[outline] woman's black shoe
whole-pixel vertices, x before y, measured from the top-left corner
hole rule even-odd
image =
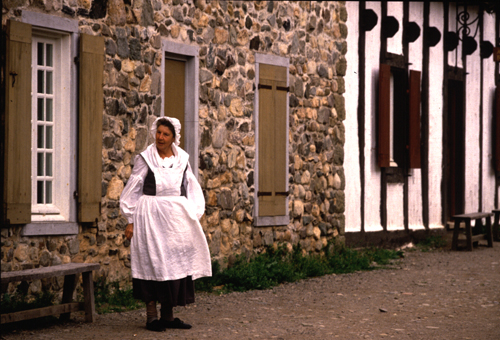
[[[146,324],[146,328],[151,331],[153,331],[160,332],[165,331],[166,328],[163,325],[163,323],[156,319]]]
[[[175,329],[189,329],[193,327],[189,324],[185,323],[181,320],[179,318],[175,318],[173,321],[169,321],[162,319],[160,319],[160,322],[164,329],[168,328]]]

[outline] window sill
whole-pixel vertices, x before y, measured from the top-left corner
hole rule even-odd
[[[289,223],[289,217],[290,216],[287,215],[283,216],[273,216],[259,217],[255,217],[254,222],[254,226],[258,227],[271,226],[279,226],[288,225]]]
[[[74,222],[39,222],[35,223],[31,223],[27,224],[22,228],[21,232],[21,236],[41,236],[64,235],[77,235],[79,230],[78,223]]]

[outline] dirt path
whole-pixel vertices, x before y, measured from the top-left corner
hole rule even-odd
[[[194,325],[191,330],[168,330],[162,333],[156,333],[145,330],[145,310],[122,313],[99,315],[93,324],[82,323],[82,316],[77,314],[71,322],[40,329],[10,331],[2,334],[1,340],[40,339],[216,339],[386,339],[500,339],[500,243],[496,242],[493,248],[480,247],[471,252],[441,251],[431,252],[405,251],[405,258],[393,264],[393,268],[373,271],[341,275],[332,275],[279,286],[271,290],[229,294],[221,296],[198,294],[196,303],[186,308],[177,309],[177,316]]]

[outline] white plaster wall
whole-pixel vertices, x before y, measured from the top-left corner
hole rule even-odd
[[[479,211],[479,193],[480,149],[480,138],[479,134],[480,128],[480,118],[479,114],[481,98],[480,95],[480,83],[481,79],[480,64],[480,60],[479,45],[475,52],[471,55],[467,56],[466,95],[466,117],[465,138],[466,142],[465,147],[465,213],[474,212]],[[477,11],[469,7],[471,18],[477,18]],[[472,31],[471,33],[475,32],[476,24],[471,27]],[[475,39],[478,40],[478,35]]]
[[[395,35],[391,38],[387,38],[387,51],[395,54],[402,55],[403,53],[402,45],[403,19],[403,2],[399,1],[389,1],[387,4],[387,15],[395,17],[399,23],[399,29]],[[379,20],[380,22],[381,15],[379,15]]]
[[[366,33],[366,53],[365,64],[366,68],[365,87],[365,147],[363,151],[365,158],[365,203],[365,231],[377,231],[382,230],[380,218],[380,200],[381,186],[380,169],[377,164],[376,121],[377,105],[379,58],[380,56],[381,2],[366,2],[366,8],[371,9],[376,13],[379,19],[377,25],[370,31]]]
[[[443,15],[443,3],[431,2],[430,7],[429,25],[437,28],[442,34],[440,42],[435,47],[430,47],[429,56],[429,146],[428,154],[429,166],[429,228],[435,228],[442,227],[442,195],[441,190],[443,159],[443,92],[442,88],[443,82],[443,60],[444,56],[443,49],[443,35],[444,30]]]
[[[360,209],[361,205],[360,199],[361,191],[358,134],[358,123],[357,116],[359,88],[358,67],[359,62],[358,53],[358,43],[359,31],[358,27],[359,15],[359,3],[356,1],[347,1],[346,5],[348,16],[347,25],[348,29],[347,42],[347,52],[346,56],[347,64],[345,79],[346,92],[344,93],[346,110],[346,119],[344,122],[346,133],[344,165],[346,181],[345,188],[346,203],[345,210],[345,216],[346,220],[345,227],[345,232],[356,232],[361,230],[361,213]]]
[[[404,195],[403,184],[388,184],[387,189],[387,230],[390,231],[400,230],[404,230]]]
[[[408,215],[410,229],[420,229],[424,228],[423,224],[422,197],[422,174],[421,169],[411,169],[411,175],[408,179],[409,197],[409,217]],[[409,7],[409,21],[416,22],[421,29],[421,33],[418,39],[414,42],[409,44],[409,69],[422,72],[423,40],[423,2],[410,2]]]
[[[495,69],[495,64],[491,55],[488,59],[483,59],[483,69],[484,73],[483,86],[484,91],[483,98],[483,155],[483,184],[482,188],[483,196],[483,211],[490,211],[495,209],[494,199],[495,195],[495,175],[493,163],[493,119],[494,105],[495,83],[494,75]],[[493,45],[495,42],[495,16],[485,13],[484,16],[484,40],[490,41]]]

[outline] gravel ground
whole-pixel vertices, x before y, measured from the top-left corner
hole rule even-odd
[[[78,313],[72,314],[72,320],[66,323],[50,325],[42,328],[22,329],[3,327],[1,340],[40,339],[225,339],[424,339],[500,339],[500,243],[496,242],[493,248],[480,246],[472,251],[442,251],[422,252],[418,250],[406,250],[404,258],[393,263],[389,268],[366,272],[338,275],[331,275],[278,286],[270,290],[226,294],[221,296],[199,293],[195,304],[176,309],[176,316],[193,325],[192,330],[170,330],[160,333],[151,332],[145,329],[145,310],[99,315],[96,322],[89,324],[83,323],[83,315]]]

